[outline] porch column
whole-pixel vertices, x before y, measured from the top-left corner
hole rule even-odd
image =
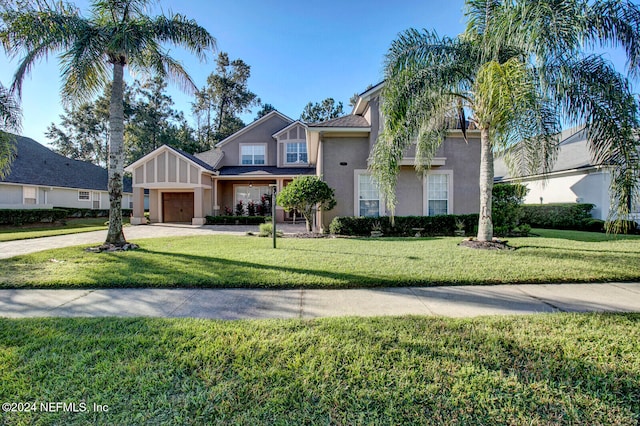
[[[213,193],[213,214],[217,216],[220,212],[220,207],[218,199],[218,179],[214,178],[212,179]]]
[[[194,190],[194,216],[192,219],[192,225],[203,225],[206,223],[206,219],[204,216],[203,201],[204,189],[201,187],[196,187]]]
[[[284,222],[285,220],[285,214],[286,214],[284,210],[281,206],[276,205],[276,221],[279,222]],[[284,186],[284,180],[282,179],[276,179],[277,191],[278,195],[281,192]]]
[[[144,188],[140,187],[133,187],[133,215],[130,220],[131,225],[139,225],[146,224],[147,221],[144,215]]]

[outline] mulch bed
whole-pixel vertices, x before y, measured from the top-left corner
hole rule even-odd
[[[476,249],[489,250],[515,250],[516,248],[508,245],[506,241],[502,241],[498,239],[494,238],[493,241],[480,241],[470,238],[462,241],[459,245],[465,247]]]

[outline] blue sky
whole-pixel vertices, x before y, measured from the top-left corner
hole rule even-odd
[[[348,102],[352,95],[381,80],[384,55],[392,41],[400,32],[411,27],[434,29],[441,35],[455,36],[464,30],[463,0],[404,0],[397,2],[378,0],[325,0],[318,2],[283,0],[188,0],[163,0],[153,14],[164,12],[180,13],[194,19],[217,39],[218,51],[226,51],[231,59],[240,58],[252,67],[249,88],[265,102],[273,105],[284,114],[297,119],[308,101],[318,102],[329,96],[344,103],[346,112],[350,112]],[[42,143],[48,142],[45,136],[46,128],[53,122],[58,123],[62,109],[60,105],[60,70],[55,57],[50,57],[48,61],[37,64],[24,82],[22,103],[23,113],[23,134]],[[215,54],[211,54],[207,63],[201,63],[187,53],[177,48],[171,48],[171,54],[182,61],[198,87],[203,87],[207,77],[214,69]],[[177,108],[190,120],[191,97],[170,86],[169,91]],[[1,54],[0,81],[7,87],[10,83],[17,63]],[[86,10],[89,0],[74,1],[81,9]],[[253,112],[242,117],[245,122],[250,122],[255,115],[255,108]],[[620,61],[614,53],[609,59]]]

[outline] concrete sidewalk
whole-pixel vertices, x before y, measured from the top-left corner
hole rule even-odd
[[[357,289],[347,290],[304,290],[224,289],[117,289],[95,290],[0,290],[0,316],[13,318],[36,317],[93,317],[112,316],[183,317],[229,319],[292,318],[309,318],[339,316],[433,315],[453,317],[471,317],[485,315],[525,314],[558,312],[640,312],[640,283],[608,283],[604,284],[520,285]]]

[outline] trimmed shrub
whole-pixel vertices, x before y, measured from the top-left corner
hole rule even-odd
[[[20,226],[24,224],[47,222],[54,222],[62,220],[68,217],[68,211],[63,209],[53,208],[55,209],[0,209],[0,224],[7,225]]]
[[[427,216],[399,216],[394,218],[394,224],[391,223],[391,218],[387,216],[381,217],[338,217],[334,218],[329,227],[331,233],[336,235],[355,236],[369,236],[374,228],[379,228],[385,236],[413,236],[418,233],[424,236],[452,236],[457,228],[457,222],[464,222],[464,228],[468,235],[473,232],[477,225],[478,219],[478,214],[471,214],[469,215],[449,215]]]
[[[594,204],[553,204],[523,205],[523,213],[522,223],[526,223],[535,228],[565,229],[582,230],[588,230],[589,225],[592,220],[591,214]]]
[[[257,225],[266,222],[266,216],[206,216],[206,224],[211,225]]]
[[[109,209],[99,209],[77,208],[58,207],[54,207],[54,209],[65,209],[68,213],[68,218],[94,218],[103,217],[108,218],[109,214]],[[122,217],[130,217],[132,213],[132,209],[122,209]]]
[[[504,235],[508,235],[518,226],[523,215],[522,203],[528,191],[527,187],[521,184],[495,184],[493,188],[492,203],[492,220],[497,234]]]

